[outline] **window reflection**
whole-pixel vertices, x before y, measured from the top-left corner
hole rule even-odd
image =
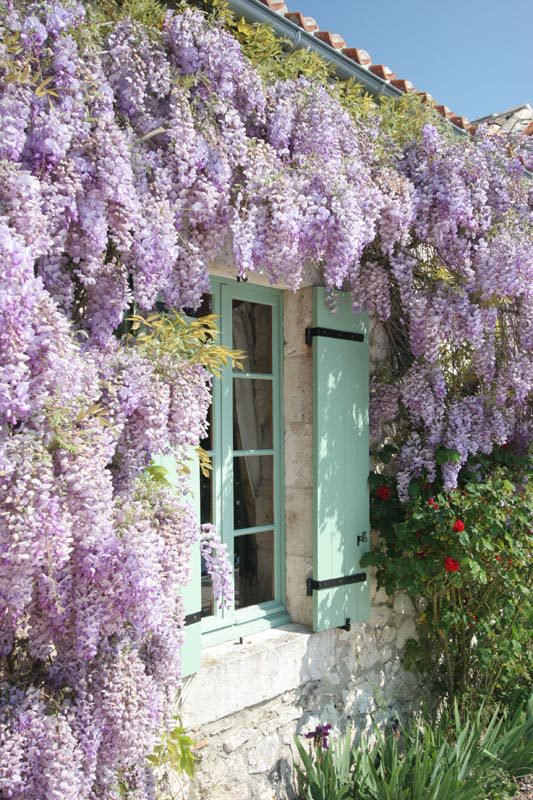
[[[201,593],[201,610],[202,616],[210,616],[214,614],[214,598],[212,584],[212,578],[207,573],[203,559],[202,560]]]
[[[201,297],[200,304],[195,308],[190,308],[184,309],[184,314],[189,317],[196,318],[212,314],[212,295],[208,293],[204,293]]]
[[[271,449],[273,445],[272,420],[272,382],[268,380],[254,380],[242,378],[236,378],[233,382],[233,414],[234,450],[245,450]]]
[[[274,524],[273,473],[273,456],[247,456],[234,458],[234,528],[237,529]]]
[[[234,562],[235,590],[235,609],[269,601],[274,599],[274,536],[273,531],[244,535],[235,537]]]
[[[209,407],[207,417],[207,433],[205,437],[200,441],[200,445],[204,450],[209,451],[213,449],[212,426],[212,403]]]
[[[213,523],[213,470],[210,470],[209,475],[204,475],[200,469],[200,520],[201,524]]]
[[[233,348],[242,351],[247,355],[241,361],[244,372],[272,374],[272,310],[271,306],[237,300],[233,300]]]

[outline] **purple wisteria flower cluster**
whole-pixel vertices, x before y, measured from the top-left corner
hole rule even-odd
[[[402,446],[396,463],[400,495],[414,476],[435,476],[438,448],[454,449],[460,458],[441,467],[449,488],[469,454],[489,452],[495,444],[531,442],[529,402],[533,372],[533,293],[532,194],[523,172],[533,161],[528,145],[482,135],[468,142],[453,142],[430,126],[400,152],[376,148],[380,119],[355,121],[330,90],[306,78],[264,84],[229,32],[207,24],[199,12],[168,13],[159,32],[127,19],[109,25],[102,47],[80,46],[85,7],[74,0],[33,2],[10,2],[0,18],[0,717],[0,795],[11,800],[153,798],[154,786],[144,763],[167,719],[180,671],[179,657],[184,611],[178,589],[188,581],[188,551],[197,534],[183,475],[177,496],[144,472],[154,454],[173,451],[181,462],[204,435],[211,382],[203,368],[184,359],[159,364],[116,334],[131,309],[149,312],[159,300],[172,309],[195,307],[208,287],[208,267],[230,235],[238,274],[260,270],[296,289],[308,264],[320,265],[326,286],[351,291],[355,308],[371,310],[401,348],[372,380],[371,430],[377,441],[394,430]],[[230,594],[229,568],[222,548],[209,529],[200,545],[221,601]]]
[[[445,489],[456,488],[458,475],[469,456],[490,453],[497,444],[527,449],[533,438],[531,391],[533,387],[533,351],[531,338],[533,285],[533,209],[529,178],[524,175],[531,144],[481,133],[475,140],[448,141],[431,126],[426,126],[422,140],[407,146],[396,167],[413,185],[413,211],[409,240],[391,254],[389,264],[396,302],[395,322],[407,339],[408,366],[396,370],[392,385],[398,388],[400,404],[396,424],[402,446],[397,461],[399,496],[405,499],[410,479],[420,477],[432,481],[437,473],[436,453],[443,449],[454,452],[454,459],[441,465]],[[373,405],[377,416],[373,430],[380,435],[380,395],[384,388],[376,381]],[[388,398],[383,410],[390,419]],[[382,397],[391,397],[392,386]]]

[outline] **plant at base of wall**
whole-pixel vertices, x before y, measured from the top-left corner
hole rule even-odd
[[[299,739],[295,741],[300,760],[295,766],[300,800],[341,800],[348,797],[357,800],[506,800],[516,792],[515,780],[533,772],[533,718],[521,707],[513,714],[502,713],[497,709],[488,720],[482,710],[462,720],[456,705],[453,713],[443,715],[438,719],[421,717],[413,719],[405,728],[396,726],[384,732],[378,729],[373,732],[374,745],[364,736],[352,743],[352,733],[340,739],[333,739],[330,749],[324,750],[318,739],[308,753]]]
[[[191,778],[194,776],[196,761],[193,751],[195,744],[194,740],[188,736],[186,730],[180,723],[174,726],[170,725],[169,730],[162,735],[159,742],[151,756],[147,757],[149,764],[156,769],[169,770],[175,773],[184,773]]]

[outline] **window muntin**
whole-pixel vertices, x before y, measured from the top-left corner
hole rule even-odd
[[[211,311],[219,317],[220,337],[222,345],[245,353],[241,369],[227,367],[220,378],[213,381],[212,427],[208,436],[213,467],[211,479],[202,479],[201,517],[214,523],[227,546],[231,562],[235,564],[235,603],[229,611],[213,608],[208,601],[209,584],[202,576],[203,628],[205,643],[210,644],[253,630],[254,620],[263,627],[288,622],[284,606],[284,544],[282,487],[281,348],[281,294],[276,290],[213,278]]]

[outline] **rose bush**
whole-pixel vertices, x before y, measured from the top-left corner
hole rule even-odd
[[[380,547],[363,558],[362,564],[376,566],[378,582],[391,594],[398,590],[408,592],[418,608],[418,641],[410,641],[407,651],[408,662],[431,677],[434,687],[451,700],[460,694],[464,701],[486,699],[507,701],[517,694],[522,702],[529,694],[533,677],[533,629],[531,623],[531,597],[533,590],[533,487],[525,459],[512,458],[504,451],[499,451],[490,459],[471,463],[457,489],[430,495],[436,487],[428,485],[412,485],[410,499],[402,504],[392,489],[389,498],[383,494],[383,475],[373,475],[372,519],[381,536]]]

